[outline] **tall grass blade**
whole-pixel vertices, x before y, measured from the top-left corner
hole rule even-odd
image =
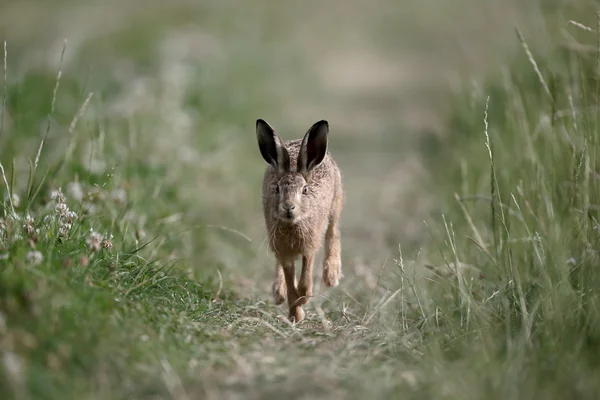
[[[48,121],[44,137],[41,142],[35,159],[34,165],[34,169],[33,174],[35,175],[43,147],[51,128],[52,122],[52,118],[54,114],[55,108],[55,104],[58,91],[62,74],[62,67],[64,56],[67,46],[67,41],[65,38],[61,54],[58,71],[52,98],[50,112],[47,118]]]
[[[8,71],[7,62],[7,43],[8,42],[4,41],[3,50],[4,57],[3,58],[4,62],[3,63],[4,66],[3,71],[3,93],[2,106],[0,112],[0,140],[3,134],[5,114],[6,110],[7,92],[8,88],[7,77],[7,69]]]

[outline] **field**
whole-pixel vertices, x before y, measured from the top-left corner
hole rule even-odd
[[[600,243],[600,105],[600,4],[593,1],[452,1],[397,2],[392,0],[315,2],[156,1],[0,1],[0,201],[0,398],[5,399],[239,399],[302,398],[529,399],[596,398],[600,387],[600,280],[598,247]],[[286,305],[275,306],[271,298],[274,259],[268,248],[261,206],[261,182],[266,165],[259,153],[254,130],[256,118],[266,118],[285,139],[300,138],[316,120],[330,121],[329,149],[342,170],[345,198],[342,216],[342,282],[330,290],[322,284],[320,255],[315,266],[315,292],[301,324],[288,322]]]

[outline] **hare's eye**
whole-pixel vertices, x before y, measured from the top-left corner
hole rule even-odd
[[[276,194],[279,194],[280,193],[280,189],[279,185],[276,185],[276,189],[275,190]]]
[[[303,195],[304,194],[307,194],[308,192],[308,186],[305,185],[302,190]]]

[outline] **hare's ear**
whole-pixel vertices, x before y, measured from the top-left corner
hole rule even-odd
[[[259,147],[261,154],[265,161],[274,167],[279,172],[288,172],[290,168],[290,161],[289,154],[282,139],[268,123],[262,119],[258,119],[256,122],[256,133]]]
[[[327,150],[327,137],[329,130],[328,121],[322,120],[315,123],[304,136],[299,153],[297,163],[298,171],[303,174],[310,172],[313,168],[319,165],[325,157]]]

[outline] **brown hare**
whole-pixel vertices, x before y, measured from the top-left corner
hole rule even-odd
[[[341,177],[339,169],[327,150],[328,121],[322,120],[315,123],[302,138],[285,142],[265,120],[259,119],[256,122],[256,131],[259,148],[262,156],[269,165],[266,169],[262,188],[263,208],[270,248],[275,255],[276,260],[273,293],[275,303],[279,305],[287,299],[289,308],[289,319],[294,322],[300,322],[304,317],[302,306],[307,303],[312,294],[313,264],[315,256],[321,245],[325,232],[325,252],[323,264],[323,281],[329,287],[337,286],[341,277],[341,251],[339,221],[343,200]],[[298,257],[302,257],[302,269],[299,281],[296,281],[295,262]]]

